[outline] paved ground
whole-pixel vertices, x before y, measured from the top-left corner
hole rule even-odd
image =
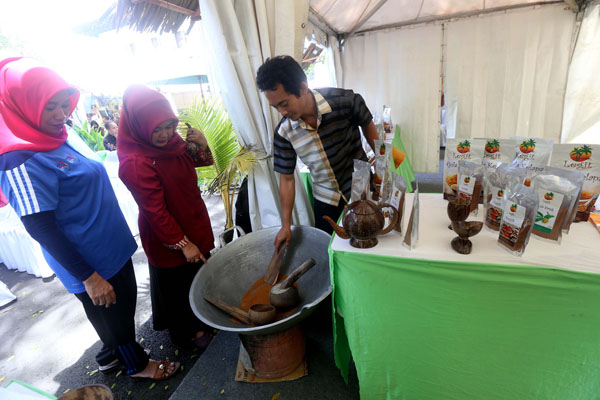
[[[0,278],[19,299],[0,310],[0,385],[4,386],[9,380],[18,379],[59,397],[65,392],[90,383],[102,383],[112,388],[117,399],[167,399],[198,359],[200,353],[174,347],[170,342],[167,332],[156,332],[152,329],[148,274],[146,257],[141,249],[133,257],[138,286],[138,298],[136,316],[137,335],[143,346],[150,350],[152,358],[161,359],[167,358],[182,362],[183,371],[164,383],[153,385],[149,381],[135,382],[123,375],[110,374],[106,376],[98,372],[94,357],[100,346],[98,337],[86,318],[80,303],[73,295],[69,295],[57,279],[46,281],[25,273],[11,271],[0,263]],[[224,216],[220,198],[214,197],[206,200],[215,233],[222,231]]]

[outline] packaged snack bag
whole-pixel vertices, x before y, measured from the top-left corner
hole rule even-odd
[[[453,199],[458,194],[458,164],[459,160],[470,161],[481,165],[483,154],[483,150],[485,143],[485,139],[447,139],[444,160],[443,189],[444,199]]]
[[[383,112],[382,117],[384,132],[386,134],[392,133],[393,129],[393,127],[391,117],[391,107],[384,105],[383,108]]]
[[[352,177],[351,202],[355,201],[369,199],[370,185],[370,175],[371,171],[369,162],[356,159],[354,161],[354,171]]]
[[[495,170],[499,162],[500,163],[512,163],[516,156],[517,142],[515,139],[491,139],[487,138],[485,143],[483,157],[483,164],[487,170]]]
[[[516,158],[516,147],[517,143],[515,139],[507,139],[485,138],[485,143],[483,157],[483,164],[486,169],[486,171],[495,170],[500,163],[510,163]],[[480,200],[480,204],[483,203],[484,198],[483,191]]]
[[[374,142],[377,152],[375,159],[375,164],[374,183],[377,199],[383,201],[389,197],[389,193],[391,190],[390,180],[391,178],[390,161],[392,145],[384,142],[383,140],[375,140]]]
[[[499,231],[504,205],[505,195],[508,188],[523,183],[526,173],[524,169],[509,164],[499,163],[496,168],[486,170],[484,177],[484,207],[485,211],[484,224],[487,230],[495,231]]]
[[[475,215],[477,215],[479,201],[483,188],[484,165],[468,161],[461,160],[459,161],[458,176],[458,196],[467,200],[470,201],[470,211]]]
[[[508,189],[505,194],[506,198],[499,234],[498,243],[501,247],[507,250],[514,255],[521,256],[526,248],[534,224],[534,220],[538,206],[538,194],[531,188],[520,184]]]
[[[408,248],[411,250],[415,248],[418,243],[419,221],[419,194],[418,183],[417,187],[414,193],[413,202],[410,217],[405,235],[403,241],[403,246]]]
[[[575,218],[575,222],[584,221],[588,219],[590,212],[600,193],[600,145],[570,144],[560,144],[554,146],[550,163],[551,166],[563,169],[581,171],[584,176],[584,181]]]
[[[538,194],[539,202],[534,224],[533,233],[536,237],[545,239],[560,244],[562,236],[562,232],[565,222],[568,218],[574,200],[577,196],[578,192],[578,187],[568,178],[561,176],[553,175],[549,175],[542,173],[535,177],[532,184],[534,191]]]
[[[534,176],[540,173],[549,162],[554,141],[551,139],[516,137],[511,137],[511,139],[516,139],[518,144],[516,152],[517,154],[513,162],[517,166],[527,169],[527,176],[525,182],[525,186],[529,186]]]
[[[403,177],[397,174],[392,174],[392,188],[388,202],[390,204],[396,209],[398,216],[398,221],[394,229],[394,230],[398,232],[402,232],[402,223],[403,219],[405,198],[406,190],[406,183]]]
[[[548,166],[544,168],[541,174],[548,175],[554,175],[563,177],[569,179],[577,188],[576,196],[572,197],[567,216],[563,225],[563,232],[568,233],[572,222],[574,222],[581,194],[585,179],[583,172],[575,170],[569,170]]]

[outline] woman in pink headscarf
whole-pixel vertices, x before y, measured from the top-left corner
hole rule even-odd
[[[189,304],[189,290],[194,277],[209,255],[214,246],[214,240],[208,212],[201,196],[194,167],[210,165],[214,162],[202,131],[191,129],[187,132],[187,144],[176,131],[178,120],[166,98],[161,94],[144,86],[135,85],[128,88],[124,94],[117,141],[117,151],[120,162],[119,175],[131,192],[139,207],[139,225],[140,237],[149,261],[154,330],[168,329],[173,343],[180,345],[193,344],[201,348],[207,347],[213,337],[211,330],[194,315]]]
[[[81,302],[87,317],[104,343],[96,358],[102,372],[106,372],[123,364],[126,373],[134,377],[161,380],[169,377],[179,369],[179,363],[150,360],[142,347],[136,342],[134,319],[137,287],[131,257],[137,247],[120,209],[105,169],[101,163],[86,158],[76,142],[69,141],[65,123],[77,104],[79,92],[51,70],[40,66],[30,59],[11,58],[0,61],[0,186],[7,200],[19,216],[29,234],[41,244],[48,263],[69,292],[73,293]],[[112,218],[103,218],[105,212],[110,214]]]

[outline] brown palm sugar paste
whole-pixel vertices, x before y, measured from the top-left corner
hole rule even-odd
[[[270,304],[269,294],[272,286],[264,282],[264,277],[260,277],[249,289],[244,295],[239,306],[242,310],[248,312],[251,306],[255,304]],[[297,307],[283,312],[278,309],[276,315],[275,322],[294,313],[297,309]],[[278,283],[282,282],[288,276],[284,275],[279,275],[277,282]],[[232,318],[232,322],[241,323],[236,319]],[[294,283],[294,286],[298,287],[297,283]]]

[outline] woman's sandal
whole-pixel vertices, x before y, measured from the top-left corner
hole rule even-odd
[[[160,361],[150,360],[149,363],[153,362],[158,364],[152,377],[145,377],[130,375],[131,378],[135,380],[144,380],[149,379],[153,380],[158,381],[164,380],[169,378],[179,371],[181,363],[179,362]],[[172,365],[174,368],[170,374],[166,368]]]

